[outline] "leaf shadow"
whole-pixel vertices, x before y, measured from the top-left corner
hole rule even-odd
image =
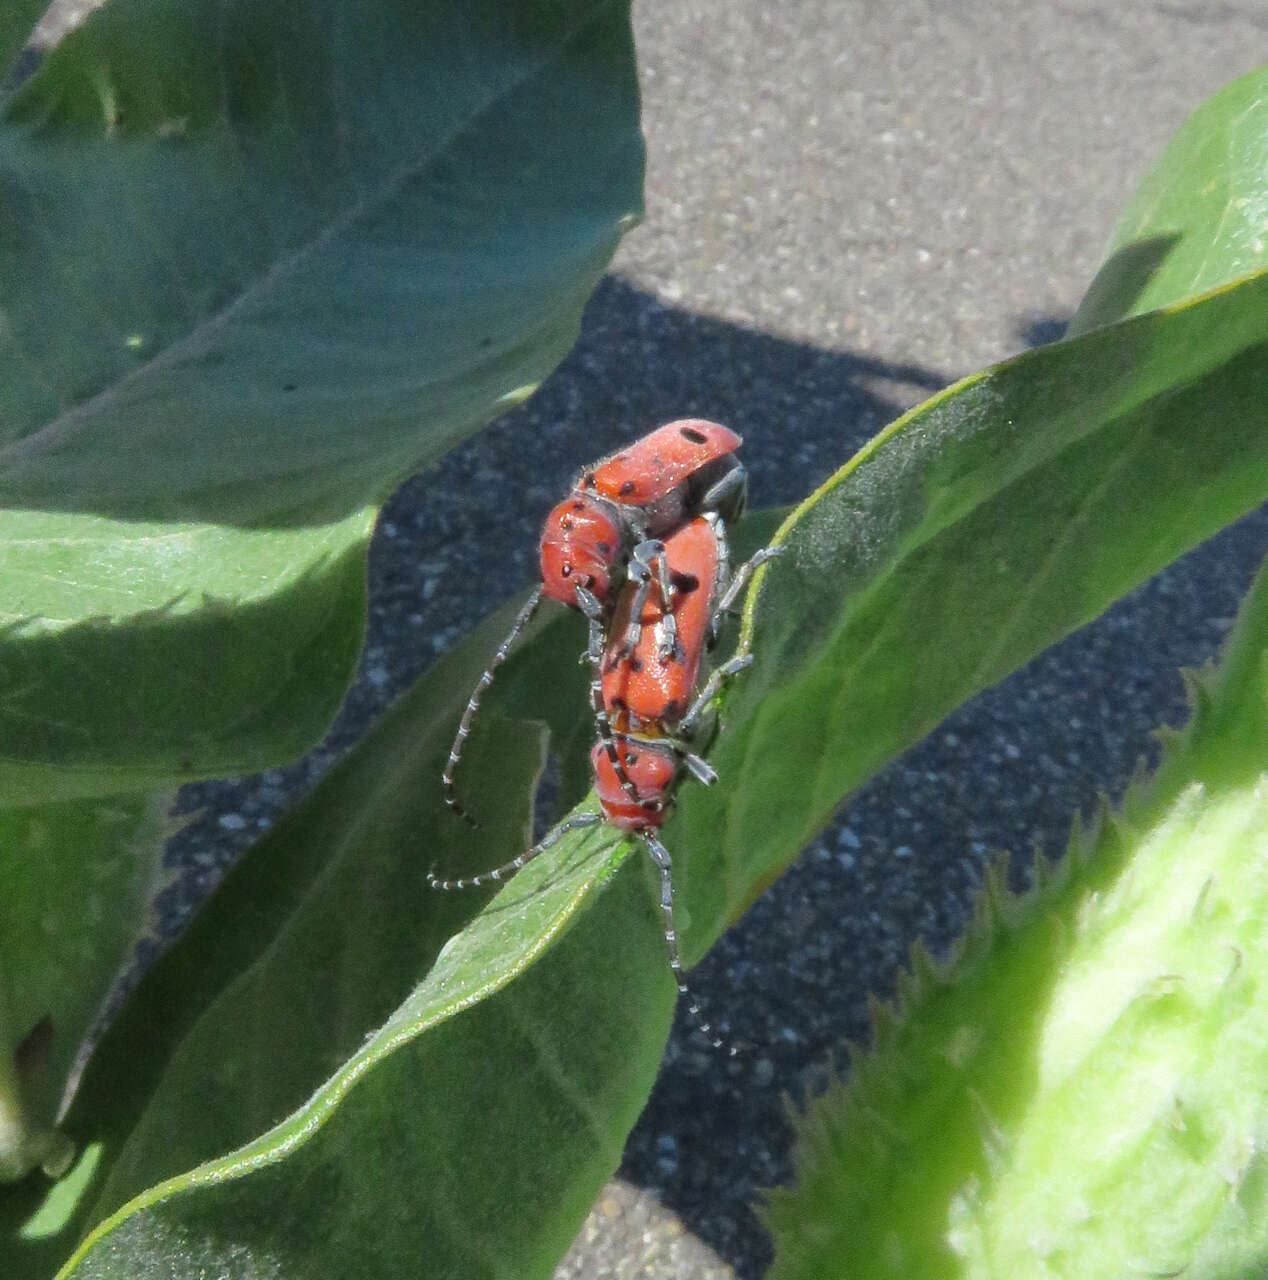
[[[1094,277],[1075,315],[1069,323],[1076,334],[1114,321],[1131,314],[1134,306],[1182,238],[1179,233],[1144,237],[1126,244],[1114,251]]]

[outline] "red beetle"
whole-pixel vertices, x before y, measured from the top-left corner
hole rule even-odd
[[[602,603],[606,602],[612,578],[639,542],[664,536],[692,516],[713,511],[729,522],[742,515],[746,496],[746,474],[736,455],[742,439],[727,427],[702,419],[686,419],[666,424],[618,452],[584,470],[575,483],[573,493],[548,514],[541,539],[542,593],[547,597],[575,607],[575,586],[583,585]]]
[[[726,570],[714,519],[700,516],[672,534],[663,544],[671,591],[668,601],[660,583],[628,584],[617,598],[601,669],[601,701],[614,728],[639,732],[649,727],[666,733],[683,718],[695,691],[704,650],[709,643],[722,575]],[[670,619],[675,626],[667,639],[665,629]]]
[[[570,495],[547,516],[540,542],[541,583],[528,600],[476,686],[463,713],[441,780],[447,805],[470,822],[456,795],[454,775],[483,693],[544,597],[584,611],[590,622],[590,649],[598,649],[617,589],[627,580],[641,585],[644,600],[654,580],[665,597],[673,595],[659,540],[699,514],[720,516],[717,532],[725,555],[723,523],[740,517],[746,502],[746,474],[736,455],[742,439],[727,427],[702,419],[685,419],[665,425],[581,472]],[[672,609],[662,632],[662,643],[672,650],[675,619]],[[638,634],[638,622],[627,627],[627,642],[632,645]]]
[[[778,553],[778,549],[764,548],[731,575],[719,517],[708,515],[695,518],[664,541],[664,559],[671,585],[668,601],[659,582],[650,585],[627,583],[617,599],[607,644],[590,690],[601,742],[618,781],[624,774],[612,744],[615,735],[626,734],[670,740],[692,774],[707,784],[716,778],[707,763],[684,748],[701,716],[715,698],[724,680],[750,663],[750,657],[733,658],[715,670],[702,690],[697,688],[703,653],[713,644],[721,621],[758,566]],[[624,788],[632,800],[637,787]]]

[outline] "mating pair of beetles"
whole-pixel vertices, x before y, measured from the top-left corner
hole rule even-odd
[[[471,878],[444,880],[428,873],[432,889],[465,889],[505,879],[553,845],[568,831],[605,822],[642,839],[659,871],[669,964],[693,1017],[717,1047],[722,1047],[690,994],[681,969],[673,913],[672,861],[656,833],[665,820],[675,784],[684,770],[708,786],[717,773],[688,747],[698,723],[726,679],[752,661],[738,656],[719,666],[700,689],[699,677],[704,651],[714,643],[722,620],[757,567],[783,549],[766,547],[732,572],[725,527],[742,514],[746,500],[746,474],[736,455],[741,438],[725,426],[698,418],[671,422],[582,471],[570,495],[547,516],[540,543],[541,584],[535,589],[481,677],[463,713],[441,782],[447,804],[470,822],[455,793],[454,774],[481,698],[514,642],[545,597],[579,610],[589,621],[588,659],[593,673],[589,690],[599,738],[590,753],[600,812],[577,814],[558,825],[538,844],[502,866]]]

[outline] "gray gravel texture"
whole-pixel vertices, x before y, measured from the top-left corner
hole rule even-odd
[[[638,0],[636,11],[649,156],[646,224],[628,238],[588,311],[579,346],[533,400],[400,491],[385,510],[373,547],[371,631],[359,681],[329,742],[305,763],[249,782],[191,788],[184,806],[200,812],[177,856],[186,873],[164,906],[173,925],[280,806],[303,789],[432,658],[533,577],[538,523],[581,464],[665,419],[696,414],[739,429],[757,506],[796,501],[895,415],[951,380],[1060,334],[1092,274],[1125,197],[1171,133],[1203,98],[1262,59],[1268,22],[1263,6],[1127,2],[866,4],[859,0]],[[1071,814],[1118,790],[1153,747],[1151,729],[1186,713],[1178,667],[1198,665],[1214,652],[1268,543],[1268,515],[1260,511],[1194,553],[1097,622],[970,704],[848,802],[840,818],[691,975],[708,1012],[759,1050],[740,1062],[712,1056],[680,1017],[654,1094],[626,1149],[621,1183],[606,1191],[559,1276],[758,1277],[771,1259],[770,1245],[752,1209],[761,1189],[791,1177],[785,1095],[801,1101],[866,1033],[866,994],[887,994],[914,938],[943,949],[961,928],[991,852],[1063,848]]]

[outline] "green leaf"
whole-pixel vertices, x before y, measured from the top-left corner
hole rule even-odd
[[[907,984],[905,1006],[878,1026],[876,1051],[856,1063],[851,1083],[819,1099],[803,1122],[797,1190],[775,1194],[769,1211],[778,1246],[772,1280],[827,1280],[831,1277],[1108,1277],[1181,1274],[1194,1280],[1260,1275],[1268,1265],[1268,1188],[1261,1142],[1268,1114],[1268,955],[1263,927],[1268,891],[1268,566],[1246,601],[1221,672],[1195,685],[1195,717],[1152,781],[1136,786],[1094,839],[1078,836],[1058,874],[1028,899],[1011,899],[996,880],[959,961],[945,975],[929,968]]]
[[[1093,282],[1070,325],[1070,336],[1126,317],[1173,304],[1262,270],[1268,263],[1264,175],[1268,170],[1268,67],[1239,78],[1209,99],[1190,116],[1134,193],[1112,236],[1111,254]]]
[[[1268,498],[1268,274],[1172,311],[1148,315],[1028,353],[946,390],[892,425],[793,513],[777,537],[790,551],[765,569],[764,584],[744,639],[758,658],[726,704],[728,726],[710,757],[726,785],[684,794],[674,836],[693,856],[679,887],[701,932],[686,939],[693,958],[829,819],[843,798],[974,694],[1000,680],[1211,534]]]
[[[9,1118],[0,1122],[0,1169],[21,1177],[34,1162],[20,1156],[31,1134],[47,1133],[57,1117],[63,1089],[80,1046],[134,944],[147,930],[149,905],[160,883],[162,853],[171,830],[166,814],[174,796],[162,793],[104,801],[87,801],[0,812],[0,1108]],[[83,863],[90,850],[92,871],[86,876]]]
[[[642,153],[628,8],[622,1],[402,6],[384,0],[222,4],[204,0],[115,0],[64,40],[6,104],[0,130],[0,310],[0,573],[8,625],[0,634],[0,802],[109,794],[204,775],[243,772],[302,753],[331,721],[361,641],[365,547],[376,505],[395,484],[533,390],[575,340],[581,307],[639,206]]]

